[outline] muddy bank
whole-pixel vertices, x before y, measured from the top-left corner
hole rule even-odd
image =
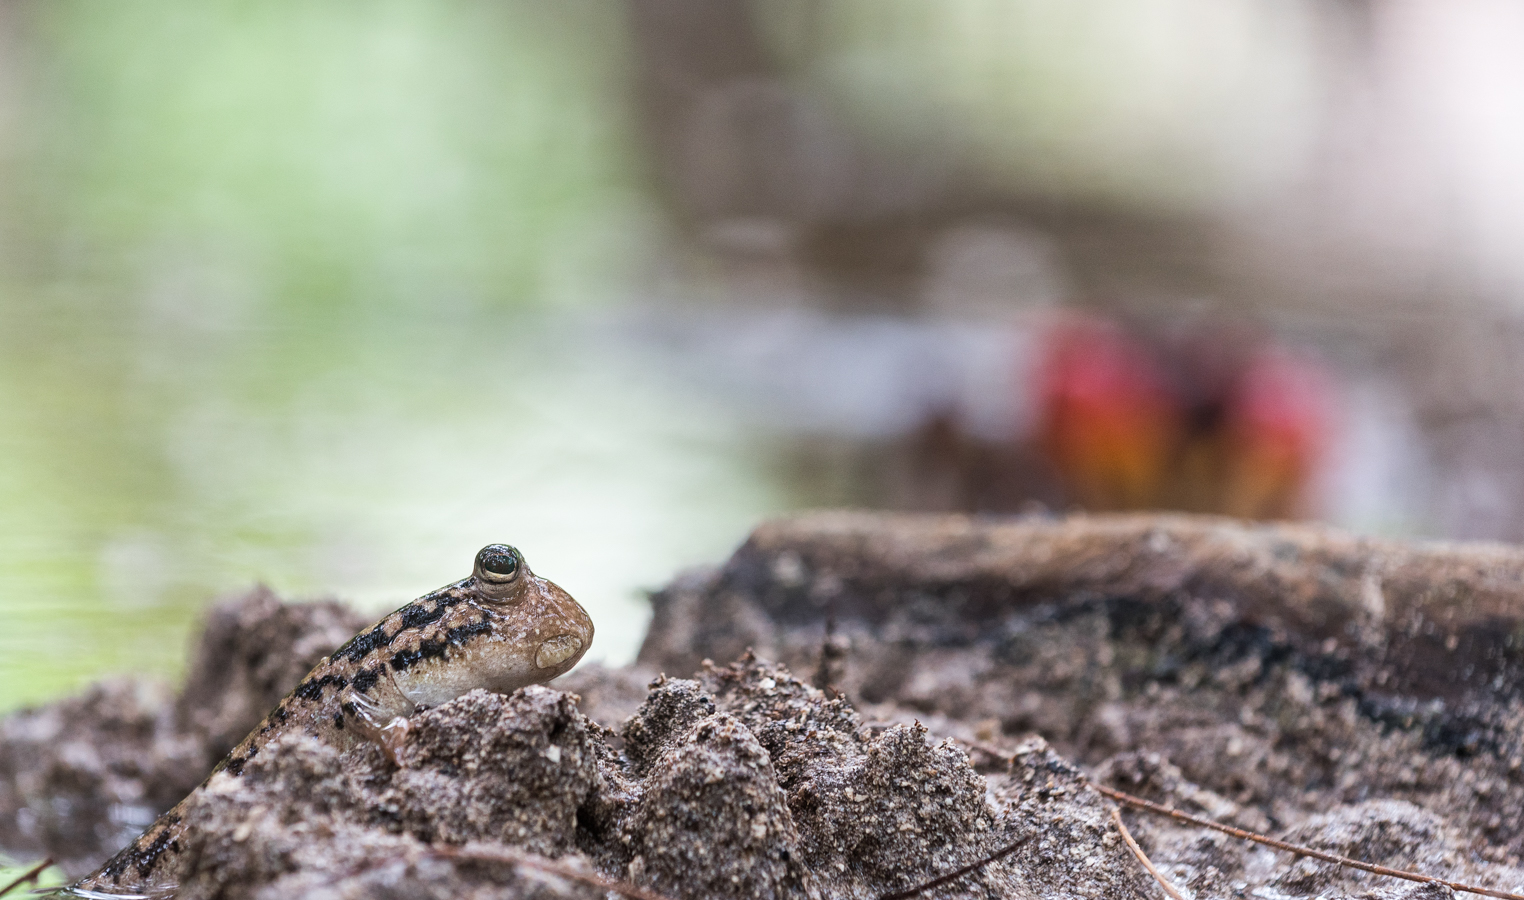
[[[919,718],[939,733],[1007,747],[1024,734],[1039,733],[1059,751],[1117,787],[1250,827],[1291,834],[1336,819],[1340,829],[1378,814],[1425,819],[1424,828],[1390,829],[1415,836],[1389,858],[1454,867],[1497,865],[1496,883],[1519,884],[1524,841],[1524,708],[1524,550],[1501,545],[1408,543],[1363,539],[1312,526],[1260,526],[1185,516],[1092,516],[1004,519],[828,513],[766,523],[721,569],[691,573],[654,597],[656,616],[639,660],[643,665],[680,672],[705,656],[723,660],[745,645],[855,699],[865,714],[888,722]],[[1252,888],[1257,879],[1242,862],[1194,864],[1185,849],[1200,837],[1151,822],[1141,826],[1195,878],[1210,868]]]
[[[575,694],[537,686],[508,697],[477,691],[415,716],[409,740],[395,764],[369,743],[345,754],[304,735],[294,735],[250,761],[238,778],[205,795],[187,816],[187,877],[178,896],[193,898],[373,897],[598,897],[600,890],[502,861],[504,852],[554,858],[675,897],[874,897],[968,862],[1032,827],[1000,815],[964,751],[912,725],[870,729],[849,705],[794,679],[783,667],[746,659],[726,668],[705,667],[695,679],[657,679],[617,734],[582,714]],[[969,884],[988,896],[1029,896],[1014,859],[980,872]],[[1085,877],[1096,891],[1130,890],[1135,877],[1111,861]],[[72,741],[100,739],[102,723],[76,704],[62,727]],[[1076,828],[1102,829],[1105,812],[1093,801],[1070,812]],[[118,786],[152,774],[104,761],[100,777],[114,776]],[[146,734],[134,749],[151,759],[171,745]],[[622,690],[625,673],[595,672],[583,679]],[[70,835],[57,828],[46,836],[56,853]],[[77,873],[100,861],[68,856]],[[15,717],[33,726],[54,710]],[[119,695],[104,689],[92,695],[95,704]],[[1043,864],[1036,848],[1027,866]]]
[[[872,735],[843,704],[833,703],[775,667],[751,664],[705,672],[700,679],[659,682],[623,732],[624,754],[615,755],[608,735],[577,712],[570,694],[534,687],[508,698],[476,692],[424,714],[399,768],[371,750],[343,760],[326,748],[302,740],[252,773],[236,794],[197,811],[190,897],[300,896],[319,889],[360,897],[379,884],[376,865],[396,858],[428,860],[433,848],[501,845],[566,859],[675,897],[876,896],[953,862],[969,860],[1009,831],[985,804],[983,781],[956,748],[932,744],[913,726]],[[343,833],[347,859],[336,860],[276,823],[247,825],[256,810],[311,828]],[[501,873],[480,865],[436,882],[450,894],[495,886]],[[1011,871],[997,868],[981,875],[982,892],[1006,896],[1019,889]],[[421,874],[393,864],[388,889],[410,894]],[[314,795],[290,815],[288,797]],[[225,888],[230,876],[240,885],[233,894]]]
[[[476,692],[420,714],[395,765],[369,744],[343,754],[304,736],[290,738],[192,811],[186,897],[595,897],[603,890],[515,862],[528,854],[675,897],[872,897],[913,886],[1019,840],[1014,853],[929,897],[1161,896],[1118,838],[1107,802],[1083,785],[1084,776],[1219,819],[1364,859],[1507,889],[1524,887],[1524,717],[1519,704],[1524,550],[1490,546],[1426,546],[1361,540],[1315,528],[1257,527],[1175,516],[1006,520],[831,514],[768,522],[723,567],[684,575],[655,597],[656,617],[636,668],[590,668],[508,697]],[[338,604],[285,605],[261,591],[215,609],[182,694],[128,679],[0,722],[0,845],[16,857],[56,856],[74,875],[87,871],[183,794],[319,658],[364,624]],[[1133,832],[1169,878],[1196,897],[1443,896],[1448,889],[1381,880],[1129,812]]]

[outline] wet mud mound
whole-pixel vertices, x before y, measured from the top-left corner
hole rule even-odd
[[[121,677],[96,683],[80,696],[0,719],[0,848],[18,858],[52,857],[68,874],[83,875],[108,858],[193,789],[213,767],[322,658],[369,621],[340,603],[283,604],[273,593],[261,587],[211,608],[182,691],[178,696],[161,682]]]
[[[1004,802],[992,802],[989,783],[973,769],[964,750],[912,724],[870,729],[849,705],[794,679],[783,667],[747,660],[725,668],[707,667],[695,680],[660,678],[618,735],[582,716],[572,694],[535,686],[506,697],[477,691],[415,717],[411,737],[395,766],[371,745],[343,754],[303,736],[290,737],[210,795],[188,817],[190,873],[180,895],[189,898],[411,896],[599,896],[598,892],[564,877],[534,878],[500,861],[515,851],[553,858],[675,898],[871,897],[907,888],[970,862],[1023,835],[1041,838],[973,875],[945,896],[1035,897],[1033,877],[1085,896],[1143,896],[1140,874],[1110,830],[1104,803],[1077,788],[1077,770],[1039,751],[998,779]],[[1086,850],[1077,870],[1072,850]]]
[[[186,877],[178,897],[194,898],[494,896],[596,897],[603,893],[592,886],[505,862],[519,855],[553,859],[674,898],[872,897],[913,886],[1034,831],[1032,816],[1007,814],[961,748],[912,724],[870,729],[849,705],[795,679],[783,667],[747,659],[725,668],[706,667],[695,680],[660,678],[618,735],[584,717],[571,693],[533,686],[506,697],[478,690],[414,717],[410,737],[394,765],[372,744],[343,753],[304,735],[292,735],[249,762],[238,778],[221,777],[186,816]],[[1047,810],[1042,821],[1050,836],[1080,835],[1091,841],[1088,869],[1073,874],[1067,849],[1056,854],[1066,882],[1087,895],[1137,896],[1142,885],[1117,842],[1098,842],[1108,826],[1101,802],[1091,796]],[[948,896],[1032,896],[1030,874],[1054,864],[1053,848],[1033,841],[1028,851],[983,868]],[[1012,805],[1028,793],[1013,781]],[[1046,771],[1038,784],[1052,789]]]
[[[603,897],[611,880],[671,898],[728,897],[872,898],[907,889],[1014,845],[1011,853],[924,897],[1162,897],[1127,849],[1096,782],[1323,850],[1507,890],[1523,888],[1524,806],[1519,671],[1524,550],[1487,546],[1428,546],[1360,540],[1316,528],[1247,526],[1213,519],[1138,516],[1021,519],[824,514],[767,523],[722,568],[685,575],[654,597],[656,615],[637,667],[586,667],[553,684],[502,696],[478,691],[419,714],[394,761],[369,744],[345,752],[293,734],[215,785],[187,815],[185,897]],[[16,856],[54,855],[74,874],[86,872],[202,778],[214,760],[322,656],[364,624],[336,605],[288,606],[262,591],[216,609],[182,694],[141,682],[105,681],[82,696],[0,721],[0,845]],[[1166,877],[1192,897],[1442,897],[1449,888],[1404,883],[1266,849],[1131,811],[1125,821]]]

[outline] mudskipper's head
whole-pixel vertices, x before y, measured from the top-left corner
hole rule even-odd
[[[592,642],[595,627],[585,609],[559,586],[533,573],[517,549],[504,544],[491,544],[477,554],[472,579],[486,606],[504,616],[533,624],[523,647],[525,660],[532,660],[536,677],[532,683],[547,681],[570,670],[581,658]]]
[[[440,648],[436,656],[415,666],[400,667],[394,659],[393,676],[402,692],[419,705],[435,705],[478,687],[505,694],[522,687],[547,682],[575,667],[592,642],[595,628],[586,611],[561,587],[534,574],[518,549],[502,544],[490,544],[477,553],[471,577],[414,603],[441,602],[454,606],[446,615],[436,617],[441,631],[430,638],[420,633],[418,643],[421,650]]]

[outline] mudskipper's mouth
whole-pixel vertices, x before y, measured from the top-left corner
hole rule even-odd
[[[581,639],[571,634],[562,634],[551,638],[542,643],[538,649],[535,658],[535,663],[538,668],[545,669],[558,665],[574,655],[581,650],[583,643]]]

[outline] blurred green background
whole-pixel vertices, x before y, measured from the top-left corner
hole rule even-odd
[[[1524,118],[1512,100],[1524,79],[1508,40],[1524,23],[1494,4],[1166,0],[1051,3],[684,0],[322,3],[2,1],[0,5],[0,613],[0,711],[59,695],[105,672],[178,673],[199,610],[215,596],[262,581],[286,596],[336,595],[378,612],[463,575],[479,545],[506,540],[585,603],[599,625],[591,660],[630,661],[648,615],[641,595],[686,566],[720,561],[766,513],[828,503],[1008,511],[1034,498],[1066,506],[1018,452],[1034,426],[1025,384],[1037,321],[1056,308],[1126,318],[1166,347],[1178,323],[1245,318],[1326,369],[1336,434],[1312,489],[1315,515],[1359,530],[1516,539],[1524,534],[1523,266]],[[970,458],[1002,460],[1005,494],[964,487]]]
[[[578,324],[620,297],[658,226],[634,158],[630,118],[621,103],[629,53],[619,10],[605,3],[99,4],[11,4],[0,182],[0,610],[0,707],[44,699],[105,671],[176,672],[198,608],[214,595],[262,581],[288,595],[334,594],[380,610],[466,574],[476,548],[492,540],[518,543],[536,568],[582,598],[600,624],[597,654],[627,660],[641,634],[640,586],[660,586],[679,565],[723,556],[759,513],[785,503],[754,462],[735,423],[616,347],[598,346]]]

